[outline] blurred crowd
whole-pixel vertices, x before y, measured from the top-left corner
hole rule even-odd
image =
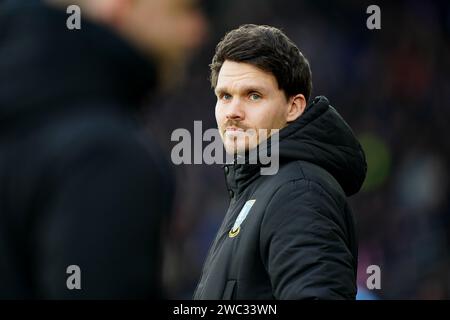
[[[281,28],[297,45],[310,62],[313,74],[313,95],[325,95],[344,117],[358,136],[367,156],[368,174],[362,191],[351,199],[359,235],[359,258],[358,281],[360,299],[450,299],[450,203],[449,199],[450,145],[446,131],[450,124],[450,77],[450,2],[414,1],[380,2],[381,16],[381,30],[369,30],[366,26],[368,2],[357,1],[218,0],[205,2],[204,6],[210,23],[209,38],[186,72],[186,84],[169,95],[161,95],[151,100],[146,119],[150,132],[157,138],[170,159],[170,150],[176,143],[171,141],[170,134],[177,128],[185,128],[192,132],[195,120],[203,121],[203,130],[215,127],[214,109],[215,98],[208,81],[210,61],[216,44],[227,31],[245,23],[267,24]],[[170,298],[191,298],[200,274],[203,261],[226,210],[229,201],[221,165],[176,165],[177,185],[176,203],[172,223],[166,238],[164,270],[165,287]],[[381,271],[381,290],[367,290],[367,268],[371,265],[378,265]]]

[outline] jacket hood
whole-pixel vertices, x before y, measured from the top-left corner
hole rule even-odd
[[[353,195],[360,190],[366,176],[367,166],[364,152],[360,144],[349,126],[336,110],[330,104],[327,98],[323,96],[318,96],[308,106],[303,115],[295,121],[280,131],[280,141],[279,145],[280,161],[303,160],[317,165],[328,171],[339,183],[345,192],[347,196]]]
[[[137,106],[155,83],[155,67],[121,39],[108,29],[90,22],[86,19],[82,19],[81,30],[69,30],[66,26],[66,21],[69,16],[62,10],[50,7],[37,0],[27,0],[25,1],[6,1],[0,8],[0,123],[8,123],[13,118],[22,117],[33,118],[47,110],[53,110],[71,104],[80,99],[111,99],[127,106]]]
[[[366,177],[367,166],[364,152],[360,144],[349,126],[336,110],[330,104],[327,98],[323,96],[318,96],[309,104],[303,114],[298,119],[279,131],[279,158],[280,164],[293,161],[301,160],[315,164],[329,172],[339,183],[348,197],[359,191]],[[260,164],[234,164],[225,169],[231,173],[227,175],[227,183],[230,188],[238,192],[247,186],[259,175]],[[267,147],[271,148],[269,143]]]

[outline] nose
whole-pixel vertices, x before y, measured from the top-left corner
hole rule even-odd
[[[244,120],[245,116],[245,115],[242,104],[236,97],[232,102],[227,105],[226,110],[226,116],[227,120],[231,120],[238,121]]]

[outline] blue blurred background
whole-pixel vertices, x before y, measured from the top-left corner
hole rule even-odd
[[[160,95],[153,99],[146,118],[150,132],[157,138],[169,157],[171,149],[176,143],[170,141],[170,133],[177,128],[185,128],[193,132],[193,120],[203,120],[203,130],[215,127],[214,109],[215,97],[208,84],[209,65],[215,46],[225,32],[245,23],[268,24],[281,28],[298,46],[310,62],[313,74],[313,95],[325,95],[350,124],[359,138],[367,155],[368,175],[362,191],[351,199],[359,234],[359,266],[358,273],[359,299],[450,299],[449,175],[450,145],[447,133],[450,123],[449,99],[450,95],[450,2],[441,1],[399,1],[370,3],[361,1],[216,0],[203,2],[210,25],[209,38],[189,67],[186,84],[170,95]],[[226,211],[228,199],[221,165],[182,165],[175,167],[178,185],[174,217],[167,235],[166,256],[164,266],[166,290],[170,298],[191,298],[210,244]],[[366,26],[367,6],[376,3],[381,9],[381,30],[369,30]],[[378,265],[381,269],[381,290],[367,290],[366,283],[368,276],[366,270],[369,265]]]

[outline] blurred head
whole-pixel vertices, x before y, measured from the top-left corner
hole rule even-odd
[[[216,46],[216,52],[211,65],[211,83],[217,97],[217,101],[215,113],[218,126],[227,153],[235,153],[254,148],[277,129],[281,129],[299,117],[304,111],[311,92],[312,84],[310,67],[308,62],[293,42],[277,28],[267,26],[245,25],[226,34],[222,41]]]
[[[81,12],[97,22],[102,23],[113,29],[146,55],[150,56],[155,59],[160,68],[163,80],[168,80],[176,77],[176,73],[188,58],[189,52],[201,43],[206,33],[206,25],[205,18],[196,4],[197,0],[46,0],[50,3],[61,5],[77,4],[81,7]]]

